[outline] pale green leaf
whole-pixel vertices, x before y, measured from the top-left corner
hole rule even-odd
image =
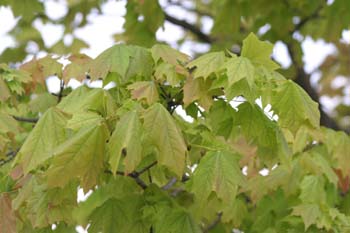
[[[292,215],[301,216],[304,222],[305,226],[305,232],[312,224],[316,224],[318,218],[319,219],[320,218],[322,214],[317,204],[303,204],[301,205],[300,205],[293,207],[293,210]]]
[[[131,94],[134,99],[140,100],[145,99],[148,105],[149,104],[150,105],[158,101],[159,97],[159,96],[156,84],[154,81],[141,81],[139,82],[135,82],[127,87],[127,89],[131,90]]]
[[[158,163],[165,166],[175,173],[178,177],[182,177],[184,171],[185,165],[185,160],[187,148],[183,138],[182,134],[171,115],[168,112],[160,103],[156,103],[145,112],[144,117],[144,124],[145,132],[152,145],[154,145],[158,151],[157,156]]]
[[[53,148],[54,148],[61,143],[66,139],[66,133],[65,126],[67,121],[70,117],[67,114],[56,108],[51,108],[42,116],[33,129],[26,140],[18,153],[16,157],[15,164],[19,164],[22,165],[24,172],[27,173],[36,168],[46,160],[52,156],[51,152]]]
[[[95,112],[90,111],[86,111],[82,112],[78,112],[74,114],[73,114],[72,118],[68,120],[66,127],[75,131],[78,131],[80,128],[87,127],[94,125],[95,125],[100,122],[101,122],[102,118],[103,120],[102,116]]]
[[[158,213],[160,218],[156,225],[155,226],[155,231],[161,233],[159,232],[166,233],[200,233],[201,231],[199,227],[190,214],[184,210],[180,209],[168,209],[164,208],[160,213]]]
[[[51,154],[54,157],[51,164],[46,173],[48,181],[48,185],[52,187],[63,187],[71,181],[72,179],[79,178],[81,182],[81,187],[86,191],[97,185],[98,177],[102,171],[103,167],[106,140],[108,139],[109,133],[107,127],[102,121],[97,124],[80,130],[70,138],[53,150]]]
[[[205,204],[212,191],[225,203],[230,203],[234,200],[238,190],[239,185],[242,185],[244,181],[243,175],[238,165],[238,155],[231,152],[225,151],[213,151],[207,153],[201,160],[193,175],[193,181],[191,189],[193,193],[195,193],[197,201],[202,204]]]
[[[124,158],[125,168],[125,173],[127,174],[135,170],[136,167],[141,160],[142,156],[142,147],[141,140],[142,134],[141,123],[139,119],[138,115],[134,110],[129,112],[125,113],[117,123],[116,127],[108,143],[109,164],[110,164],[113,174],[115,174],[119,166],[119,162],[124,150],[125,160]]]
[[[301,192],[299,198],[304,202],[302,203],[307,203],[324,204],[326,200],[325,189],[324,184],[324,180],[322,177],[313,175],[307,175],[309,176],[305,176],[300,184]]]
[[[220,67],[224,64],[225,60],[225,56],[224,52],[212,52],[201,56],[198,58],[192,61],[185,66],[188,68],[194,68],[195,66],[195,70],[193,72],[193,76],[195,79],[200,77],[204,78],[204,80],[212,74],[216,74],[219,70]]]
[[[155,44],[151,49],[152,56],[155,64],[157,64],[161,58],[164,62],[165,62],[172,65],[178,66],[180,62],[181,63],[185,63],[188,62],[189,58],[190,57],[186,54],[182,53],[177,50],[174,49],[167,45],[159,44]]]
[[[279,69],[279,65],[272,61],[270,57],[271,54],[273,49],[273,45],[270,43],[265,41],[261,41],[252,33],[251,32],[247,38],[243,40],[243,44],[241,56],[248,58],[252,63],[258,66],[262,65],[271,70]]]
[[[226,73],[228,78],[228,83],[230,86],[244,78],[246,79],[250,87],[251,86],[252,86],[254,82],[255,73],[255,69],[254,67],[248,59],[243,57],[233,57],[226,61],[222,67],[222,69],[226,69]]]
[[[291,80],[286,81],[274,91],[274,93],[271,99],[271,104],[273,109],[279,117],[278,123],[282,128],[286,128],[295,134],[301,126],[306,125],[314,128],[318,128],[320,123],[320,113],[318,108],[318,104],[312,100],[310,96],[299,86]]]

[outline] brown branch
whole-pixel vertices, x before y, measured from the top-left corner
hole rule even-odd
[[[60,103],[61,99],[62,101],[64,86],[64,82],[62,79],[60,82],[60,90],[58,94],[58,98],[57,102]]]
[[[147,185],[139,176],[150,169],[151,168],[157,164],[157,161],[155,161],[145,167],[139,171],[135,171],[128,174],[126,175],[128,176],[134,179],[137,184],[143,189],[146,189],[147,187]],[[116,173],[117,175],[126,176],[125,172],[121,171],[117,171]],[[105,173],[112,174],[112,172],[108,170],[105,170]]]
[[[184,20],[180,20],[164,12],[165,19],[171,23],[176,25],[180,26],[196,35],[200,41],[207,43],[213,43],[214,40],[208,35],[203,32],[197,27],[191,24]]]
[[[17,150],[8,152],[6,155],[6,158],[4,159],[0,159],[0,166],[1,166],[11,161],[16,155],[19,150],[19,149]]]
[[[33,118],[21,117],[12,115],[13,118],[18,121],[23,122],[32,123],[36,123],[38,122],[39,118]]]
[[[203,233],[207,233],[208,232],[214,228],[215,228],[216,225],[221,221],[222,213],[223,212],[219,212],[218,214],[217,212],[217,217],[212,223],[208,225],[208,227],[203,230]]]
[[[172,177],[174,178],[171,178],[167,184],[162,187],[162,190],[170,190],[168,189],[172,188],[173,185],[177,182],[177,178],[176,177]]]

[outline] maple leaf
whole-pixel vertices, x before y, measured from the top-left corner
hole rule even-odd
[[[314,128],[318,128],[320,121],[320,113],[318,109],[318,104],[312,100],[310,96],[299,86],[291,80],[288,80],[275,89],[274,94],[271,98],[271,104],[276,113],[279,117],[278,123],[282,128],[286,128],[295,134],[300,127],[304,125],[310,126]]]
[[[233,201],[236,195],[239,185],[243,185],[244,181],[244,178],[240,169],[238,163],[237,159],[238,155],[227,151],[213,151],[207,153],[201,160],[193,175],[193,179],[191,189],[195,194],[198,201],[203,204],[206,202],[212,191],[214,191],[219,198],[226,203],[229,203]]]
[[[251,86],[252,86],[254,82],[255,75],[255,71],[254,67],[248,59],[243,57],[233,57],[229,59],[223,64],[222,69],[226,69],[226,73],[228,78],[228,83],[230,86],[244,78],[246,79],[250,87]]]
[[[34,85],[36,85],[36,83],[45,84],[45,79],[50,76],[53,75],[57,75],[60,79],[62,76],[62,69],[63,65],[56,60],[58,59],[55,59],[50,56],[46,56],[46,57],[39,59],[34,58],[30,61],[20,66],[20,70],[22,70],[26,71],[31,74],[32,80],[34,81]]]
[[[0,195],[0,220],[1,218],[0,225],[0,232],[12,233],[16,233],[17,232],[16,227],[16,219],[14,211],[12,207],[11,201],[12,201],[8,193],[3,193],[1,194]]]
[[[119,162],[124,149],[125,153],[125,157],[124,161],[125,165],[125,173],[127,174],[133,171],[141,160],[142,156],[142,149],[141,138],[142,134],[141,123],[137,113],[134,111],[130,111],[122,116],[120,120],[118,121],[115,129],[108,143],[107,149],[108,147],[109,161],[113,174],[115,174],[119,166]]]
[[[130,46],[119,44],[112,47],[106,50],[102,53],[89,64],[89,73],[93,80],[100,78],[104,79],[109,72],[115,72],[121,77],[120,81],[125,80],[136,75],[139,75],[147,77],[151,76],[152,69],[152,65],[149,64],[152,63],[152,59],[151,55],[149,51],[141,47],[135,46]]]
[[[181,65],[178,63],[186,63],[188,62],[190,57],[186,54],[180,52],[174,49],[167,45],[159,44],[155,44],[151,49],[152,56],[155,64],[157,64],[161,58],[165,63],[167,63],[176,66],[177,66]]]
[[[143,199],[138,195],[128,195],[130,196],[120,199],[112,198],[107,200],[100,206],[95,209],[90,216],[91,221],[90,223],[89,232],[94,233],[104,232],[107,233],[113,233],[117,228],[119,232],[142,233],[149,233],[149,223],[147,223],[141,219],[140,209],[143,205]]]
[[[305,232],[312,224],[316,224],[317,221],[316,220],[320,218],[322,214],[318,205],[314,204],[303,204],[301,205],[300,205],[293,207],[293,210],[292,215],[301,216],[304,222],[305,226]]]
[[[106,139],[107,141],[109,135],[107,127],[102,121],[97,124],[86,128],[82,128],[70,138],[50,152],[53,157],[51,164],[46,173],[48,180],[47,182],[50,187],[63,187],[73,179],[78,178],[80,179],[82,188],[86,191],[94,187],[97,183],[98,177],[103,167]],[[60,176],[60,180],[56,178]]]
[[[247,38],[246,37],[243,41],[242,53],[241,54],[242,56],[250,59],[252,63],[258,66],[262,65],[271,70],[279,69],[279,65],[272,61],[270,57],[271,54],[273,49],[273,44],[270,43],[265,41],[261,41],[252,33],[250,33]]]
[[[208,53],[204,55],[203,55],[187,64],[186,67],[188,68],[192,68],[196,67],[197,68],[193,71],[193,75],[194,79],[201,77],[205,80],[212,74],[216,74],[219,70],[219,69],[225,61],[225,56],[224,52],[211,52],[213,53]]]
[[[127,87],[130,91],[131,89],[131,94],[133,98],[138,100],[145,99],[148,105],[149,104],[150,105],[158,101],[159,100],[159,96],[156,84],[154,81],[142,81],[140,82],[135,82]]]
[[[54,148],[64,141],[66,138],[66,133],[65,126],[70,116],[63,112],[57,108],[52,108],[47,111],[44,114],[37,123],[18,153],[15,160],[15,164],[21,164],[23,168],[25,174],[31,171],[36,168],[41,164],[52,156],[51,152],[52,148]]]
[[[167,167],[172,171],[179,177],[181,177],[184,171],[185,165],[185,160],[187,148],[182,135],[173,118],[164,107],[160,103],[156,103],[147,110],[144,115],[144,124],[145,132],[147,137],[150,141],[152,145],[156,147],[158,151],[157,156],[158,163]]]
[[[192,103],[193,101],[198,100],[201,105],[206,109],[209,109],[213,102],[212,97],[208,92],[210,88],[211,84],[211,80],[207,79],[206,81],[202,78],[193,79],[191,76],[187,77],[187,78],[183,88],[184,96],[183,100],[184,104],[185,108],[186,107]]]
[[[77,55],[72,55],[67,59],[72,62],[66,66],[65,67],[63,71],[63,77],[62,77],[65,83],[69,83],[67,82],[72,78],[74,78],[79,81],[83,81],[86,77],[87,72],[88,70],[88,66],[92,59],[88,56],[84,54],[75,54]]]

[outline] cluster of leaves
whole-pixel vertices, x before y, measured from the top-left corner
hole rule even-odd
[[[318,106],[301,87],[276,72],[279,66],[269,58],[273,45],[259,40],[253,33],[244,40],[241,57],[226,51],[208,53],[194,60],[166,45],[158,44],[149,49],[121,44],[111,47],[94,59],[78,54],[70,56],[70,64],[64,67],[52,56],[33,60],[14,70],[1,64],[0,75],[0,134],[1,138],[0,151],[0,229],[4,232],[51,232],[53,223],[56,232],[74,232],[77,225],[88,226],[88,232],[189,232],[229,232],[235,229],[247,232],[348,232],[350,228],[349,156],[350,138],[344,133],[321,127]],[[73,78],[83,81],[86,77],[103,85],[114,83],[114,88],[90,88],[84,85],[72,90],[65,84]],[[52,74],[61,80],[60,93],[48,93],[45,81]],[[83,202],[77,203],[77,192],[79,188],[93,193]],[[192,120],[187,122],[177,111],[181,107]],[[262,170],[269,172],[262,176]]]

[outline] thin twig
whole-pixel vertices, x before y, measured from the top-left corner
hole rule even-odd
[[[140,175],[151,168],[157,164],[157,161],[155,161],[153,162],[136,173],[139,175]]]
[[[168,190],[177,182],[177,178],[176,177],[172,177],[174,178],[171,178],[167,184],[162,187],[162,190]]]
[[[0,162],[0,166],[1,166],[11,161],[16,155],[19,150],[19,149],[17,150],[8,152],[6,155],[6,158],[5,159],[1,159]]]
[[[180,20],[172,16],[171,16],[164,12],[165,19],[170,22],[176,25],[180,26],[196,35],[200,41],[208,43],[213,43],[213,39],[209,36],[203,32],[197,27],[191,24],[184,20]]]
[[[13,118],[18,121],[23,122],[32,123],[36,123],[38,122],[39,118],[33,118],[21,117],[12,115]]]
[[[64,81],[62,79],[60,82],[60,90],[58,94],[58,98],[57,102],[59,103],[61,100],[63,96],[64,85]]]
[[[207,228],[202,231],[205,233],[206,233],[210,231],[211,229],[215,228],[216,225],[221,221],[222,213],[223,212],[219,212],[217,215],[217,218],[210,224],[209,224]]]

